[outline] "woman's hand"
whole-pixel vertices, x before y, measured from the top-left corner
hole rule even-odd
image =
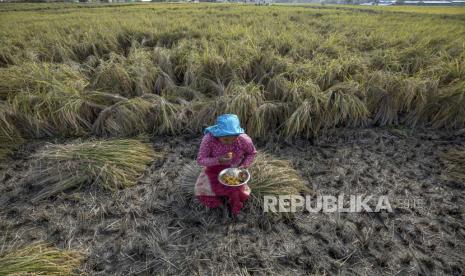
[[[231,162],[231,161],[233,157],[233,153],[231,152],[229,152],[224,155],[220,156],[219,159],[218,158],[220,164],[227,164],[227,163]]]

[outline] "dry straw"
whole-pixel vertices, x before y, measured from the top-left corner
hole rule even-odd
[[[10,107],[6,102],[0,101],[0,160],[4,159],[7,155],[11,154],[14,148],[23,142],[23,139],[20,132],[16,127],[14,123],[12,111]]]
[[[153,106],[153,105],[149,100],[138,97],[122,101],[103,110],[99,115],[92,128],[95,135],[110,137],[125,137],[140,134],[148,131],[150,116]]]
[[[325,113],[324,124],[327,126],[339,126],[341,125],[345,126],[356,127],[365,125],[369,116],[369,112],[366,105],[359,95],[358,96],[360,89],[357,83],[351,82],[340,83],[329,88],[326,92],[328,95]]]
[[[261,208],[263,205],[263,196],[298,195],[311,192],[297,170],[294,169],[289,161],[275,158],[272,155],[259,152],[253,164],[249,169],[252,176],[249,185],[252,190],[252,202],[255,207]]]
[[[50,144],[37,153],[32,156],[32,164],[31,171],[26,180],[30,185],[39,187],[40,191],[33,196],[33,201],[41,200],[71,188],[78,188],[87,185],[98,185],[106,189],[114,191],[118,189],[132,186],[136,184],[138,179],[143,173],[151,162],[155,159],[161,158],[163,154],[155,152],[150,144],[134,139],[117,139],[115,140],[100,140],[84,142],[78,141],[71,143],[61,145],[55,144]]]
[[[0,275],[49,275],[53,276],[70,275],[78,275],[76,270],[80,265],[83,259],[82,254],[78,252],[69,250],[61,250],[51,245],[41,242],[37,242],[30,245],[14,250],[0,254]]]

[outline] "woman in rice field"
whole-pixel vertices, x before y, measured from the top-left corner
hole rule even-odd
[[[226,168],[233,167],[246,168],[252,163],[257,152],[251,138],[245,133],[243,128],[241,128],[238,116],[231,114],[224,114],[217,118],[216,124],[205,129],[205,134],[201,143],[197,159],[198,164],[204,167],[195,184],[195,194],[198,200],[204,205],[210,208],[215,208],[219,207],[223,204],[222,197],[226,197],[233,215],[237,215],[240,211],[245,201],[249,198],[250,188],[246,185],[235,187],[223,186],[218,180],[218,176],[221,171]]]

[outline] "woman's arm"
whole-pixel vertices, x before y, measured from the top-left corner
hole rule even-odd
[[[244,134],[242,136],[241,134],[243,148],[245,152],[245,155],[243,160],[239,167],[249,167],[252,163],[256,154],[257,154],[257,151],[251,139],[248,135]]]
[[[211,136],[208,134],[203,137],[199,150],[197,158],[197,163],[202,166],[208,167],[211,166],[219,165],[219,161],[218,157],[212,157],[210,156],[211,152]]]

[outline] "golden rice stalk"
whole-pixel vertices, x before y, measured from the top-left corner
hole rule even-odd
[[[313,99],[318,98],[324,95],[317,84],[316,84],[311,81],[305,80],[303,81],[296,81],[294,84],[294,89],[297,97],[296,103],[300,103],[305,100],[308,99]]]
[[[465,78],[465,59],[461,58],[457,59],[452,58],[446,54],[440,54],[440,59],[427,67],[418,72],[418,75],[425,79],[431,78],[431,76],[437,77],[440,84],[445,85],[458,81]]]
[[[175,88],[176,86],[175,82],[169,74],[165,72],[158,68],[157,73],[153,87],[153,91],[156,93],[161,94],[165,90],[167,90]]]
[[[7,67],[7,66],[16,64],[19,61],[18,54],[21,50],[19,48],[11,45],[5,45],[1,47],[0,48],[0,67]]]
[[[223,114],[227,107],[227,101],[226,97],[217,97],[210,100],[197,101],[192,103],[186,107],[191,114],[192,112],[192,118],[187,126],[191,130],[196,132],[201,131],[206,127],[215,123],[216,118],[220,115]]]
[[[174,87],[166,89],[165,89],[161,92],[161,96],[172,102],[184,102],[186,101],[190,102],[196,100],[200,100],[205,97],[203,93],[191,87],[187,86],[174,86]]]
[[[269,50],[264,51],[260,49],[253,46],[255,49],[250,52],[250,56],[245,59],[240,66],[237,73],[240,77],[248,82],[265,83],[274,76],[288,71],[289,64],[291,62],[289,58],[280,56],[273,51]]]
[[[16,147],[22,143],[23,139],[20,132],[16,127],[14,118],[10,106],[6,103],[0,100],[0,160],[4,159],[7,155],[11,154],[15,147]]]
[[[37,242],[30,245],[4,253],[0,255],[0,275],[54,275],[58,276],[65,275],[78,275],[76,270],[80,265],[83,260],[83,256],[80,252],[68,250],[62,250],[43,242]]]
[[[218,93],[218,95],[222,95],[222,86],[226,86],[236,76],[228,58],[218,53],[217,46],[213,46],[207,45],[202,45],[205,49],[200,53],[191,53],[186,60],[186,68],[184,76],[184,85],[195,85],[200,90],[212,91]]]
[[[153,63],[164,72],[173,79],[174,79],[174,67],[172,62],[171,61],[171,49],[169,49],[162,47],[155,47],[153,50],[152,55]]]
[[[102,61],[96,56],[92,55],[90,55],[83,61],[82,65],[83,71],[87,74],[85,75],[90,75],[94,74],[95,67],[96,69]]]
[[[431,99],[425,108],[424,115],[434,128],[463,128],[465,125],[465,82],[463,81],[440,89],[439,94]]]
[[[66,64],[38,63],[30,62],[19,65],[12,66],[5,68],[0,68],[0,99],[5,99],[22,91],[35,92],[46,91],[54,86],[59,85],[82,91],[88,84],[85,78],[77,68]]]
[[[270,79],[265,88],[264,95],[266,100],[270,100],[271,101],[276,100],[280,100],[284,98],[285,98],[286,93],[291,90],[292,85],[291,81],[287,80],[283,74],[280,74]]]
[[[194,185],[196,182],[198,177],[202,170],[202,167],[197,164],[197,162],[193,161],[192,162],[185,164],[183,168],[180,170],[179,177],[179,187],[178,185],[179,190],[182,194],[182,197],[178,200],[183,200],[191,198],[194,196]]]
[[[367,97],[368,107],[371,113],[374,117],[373,122],[382,126],[389,125],[397,125],[400,123],[399,114],[403,109],[405,103],[404,100],[404,95],[402,85],[402,80],[400,75],[379,71],[372,74],[366,84],[367,88]]]
[[[423,44],[424,42],[413,44],[408,47],[396,52],[396,58],[399,62],[403,72],[411,75],[421,70],[427,65],[434,55],[431,48]]]
[[[19,132],[16,128],[12,119],[12,111],[11,106],[7,103],[3,101],[0,101],[0,137],[4,137],[11,140],[16,139],[19,135],[20,137]]]
[[[132,81],[132,88],[133,92],[130,96],[139,96],[148,93],[153,93],[154,89],[155,83],[159,77],[161,71],[154,64],[152,59],[152,55],[149,51],[136,47],[132,47],[125,62],[126,63],[127,71],[129,76]],[[158,90],[159,93],[162,90]]]
[[[302,89],[302,82],[292,82],[286,79],[283,74],[275,76],[267,83],[266,88],[264,94],[266,100],[277,101],[290,102],[294,103],[299,101],[299,96]]]
[[[151,94],[147,94],[139,97],[122,101],[113,106],[111,106],[102,111],[92,127],[93,133],[102,136],[108,136],[125,137],[148,132],[152,132],[158,134],[174,134],[179,130],[182,116],[180,106],[169,101],[161,96]]]
[[[427,107],[429,103],[436,101],[438,93],[438,88],[439,84],[438,80],[430,79],[423,79],[409,78],[404,80],[403,84],[404,100],[404,106],[402,112],[407,113],[405,118],[403,122],[412,127],[414,127],[419,123],[425,120],[424,115],[428,112]]]
[[[177,57],[182,59],[175,68],[175,71],[178,76],[182,76],[184,86],[198,86],[199,79],[202,79],[200,75],[198,73],[200,69],[198,68],[199,66],[192,61],[192,57],[189,57],[189,58],[181,56],[182,57]]]
[[[83,61],[89,58],[89,57],[93,57],[98,56],[98,52],[96,43],[89,41],[85,41],[74,44],[70,47],[72,51],[74,54],[74,59],[79,61]]]
[[[103,62],[96,68],[95,73],[95,77],[92,83],[92,87],[95,89],[115,93],[121,95],[125,97],[130,97],[134,95],[132,81],[131,77],[124,65],[125,61],[125,57],[112,53],[109,60]]]
[[[327,126],[334,126],[343,125],[353,127],[361,126],[365,125],[369,115],[368,109],[365,103],[356,95],[359,90],[358,84],[351,82],[344,83],[340,83],[329,88],[326,92],[328,96],[326,104],[324,123]]]
[[[32,115],[30,114],[21,114],[17,112],[11,112],[9,116],[11,118],[11,122],[14,124],[19,135],[26,139],[44,138],[53,136],[56,132],[47,122],[41,121]]]
[[[449,150],[448,152],[441,155],[441,159],[444,165],[443,170],[442,177],[447,180],[451,180],[465,184],[465,150],[453,149],[455,150]]]
[[[127,137],[143,133],[148,130],[151,111],[153,107],[153,103],[141,97],[137,97],[119,102],[112,106],[108,107],[101,112],[92,127],[92,132],[98,136],[113,137]]]
[[[290,108],[289,104],[282,102],[265,102],[259,106],[252,116],[247,125],[247,132],[251,137],[258,138],[263,138],[267,137],[270,133],[275,133],[279,130],[281,126],[289,116],[290,112]]]
[[[28,125],[30,126],[37,122],[44,127],[52,129],[53,134],[66,136],[87,134],[91,129],[92,124],[99,112],[107,106],[123,99],[117,96],[101,92],[85,92],[59,84],[49,87],[50,90],[33,93],[23,91],[17,94],[11,101],[14,113],[24,116],[29,120]]]
[[[434,101],[438,90],[438,81],[433,79],[405,78],[398,74],[378,71],[371,75],[370,79],[365,84],[368,90],[367,95],[368,108],[374,116],[374,122],[380,125],[397,125],[402,122],[404,122],[411,126],[415,126],[421,121],[425,119],[424,113],[428,111],[427,106],[429,102]]]
[[[294,169],[289,161],[278,159],[268,154],[259,152],[256,157],[253,163],[249,168],[251,175],[251,179],[248,184],[252,191],[251,195],[252,203],[256,206],[263,207],[263,197],[267,195],[269,196],[290,195],[298,195],[311,192],[300,175],[297,170]]]
[[[216,51],[211,48],[207,48],[200,57],[199,61],[201,65],[200,69],[201,71],[200,73],[202,77],[209,79],[226,81],[227,80],[231,80],[234,76],[234,72],[229,63],[228,60],[216,53]]]
[[[227,105],[225,113],[231,113],[236,114],[245,126],[249,120],[253,115],[264,100],[263,93],[261,86],[259,86],[252,84],[242,85],[232,84],[227,87],[226,96],[229,100],[227,100]]]
[[[347,55],[339,56],[339,59],[332,59],[328,61],[326,59],[322,59],[318,57],[315,59],[316,65],[315,80],[322,89],[325,90],[339,82],[343,82],[357,74],[362,74],[366,72],[366,68],[365,61],[358,57]]]
[[[153,95],[148,96],[148,98],[153,104],[152,118],[154,127],[153,132],[157,134],[173,134],[177,133],[180,129],[181,119],[181,108],[179,105],[172,103],[165,98],[161,96]]]
[[[325,104],[327,101],[325,94],[318,92],[315,93],[306,95],[303,101],[295,110],[286,121],[284,125],[284,129],[283,134],[287,137],[294,137],[302,135],[308,138],[318,135],[320,128],[324,126]]]
[[[156,158],[161,158],[162,154],[155,152],[150,144],[134,139],[118,139],[114,140],[99,140],[83,142],[79,141],[62,145],[56,144],[52,144],[48,145],[32,156],[32,167],[31,172],[26,182],[33,186],[41,187],[40,191],[32,198],[33,202],[52,196],[71,188],[78,188],[84,185],[90,185],[95,184],[113,191],[122,188],[133,186],[146,169],[149,164]]]

